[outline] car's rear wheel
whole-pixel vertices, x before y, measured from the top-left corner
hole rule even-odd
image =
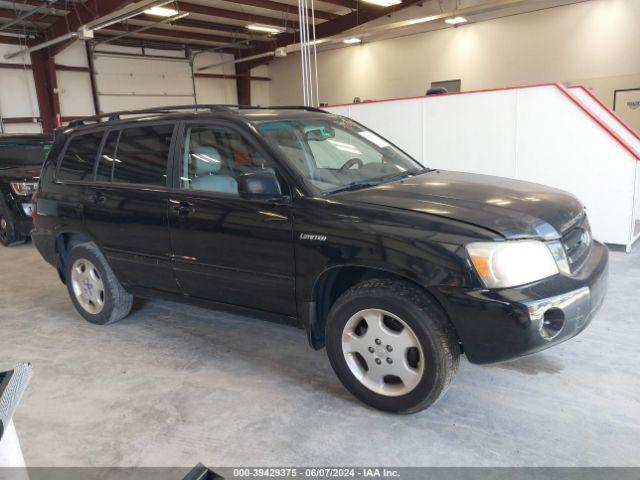
[[[404,413],[419,411],[433,404],[444,394],[458,369],[459,357],[459,344],[454,330],[440,306],[425,292],[410,283],[391,279],[372,279],[356,285],[343,294],[332,307],[327,322],[327,352],[334,371],[348,390],[363,402],[381,410]]]
[[[14,222],[14,218],[10,211],[4,206],[0,204],[0,243],[6,246],[16,245],[24,242],[27,239],[17,234]]]
[[[71,299],[79,313],[88,321],[95,324],[104,325],[116,322],[127,316],[131,310],[133,298],[122,286],[108,264],[104,256],[94,243],[81,243],[72,248],[66,260],[66,282]]]

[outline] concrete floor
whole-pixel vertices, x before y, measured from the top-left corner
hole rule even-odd
[[[433,408],[411,416],[396,416],[369,409],[352,398],[334,376],[324,352],[308,349],[304,333],[294,328],[162,301],[142,303],[130,318],[109,327],[96,327],[80,319],[52,268],[43,262],[31,244],[10,249],[0,248],[0,368],[7,369],[19,361],[32,361],[36,373],[15,419],[28,466],[192,466],[199,460],[213,467],[244,465],[534,466],[640,466],[640,384],[638,364],[640,337],[640,249],[633,254],[612,253],[611,287],[603,309],[589,329],[575,339],[540,354],[501,365],[479,367],[463,361],[460,372],[448,394]]]

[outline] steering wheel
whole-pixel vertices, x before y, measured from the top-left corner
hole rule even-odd
[[[364,162],[359,158],[352,158],[346,162],[339,168],[338,173],[343,173],[355,165],[358,165],[358,168],[362,168],[364,164]]]

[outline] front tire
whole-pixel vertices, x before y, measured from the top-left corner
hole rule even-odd
[[[425,409],[434,403],[444,394],[458,370],[460,350],[457,335],[442,308],[425,292],[410,283],[391,279],[373,279],[357,284],[342,295],[335,303],[329,312],[326,336],[327,352],[334,371],[345,387],[361,401],[375,408],[389,412],[410,413]]]
[[[26,241],[26,237],[19,236],[17,232],[16,233],[14,216],[4,205],[0,205],[0,243],[5,246],[17,245]]]
[[[114,323],[126,317],[130,312],[134,297],[124,289],[109,266],[104,256],[94,243],[81,243],[72,248],[66,260],[66,267],[65,278],[69,294],[76,309],[87,321],[99,325],[105,325]]]

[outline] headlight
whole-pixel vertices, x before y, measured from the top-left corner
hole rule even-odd
[[[10,184],[12,189],[14,193],[18,195],[23,196],[33,195],[37,190],[38,186],[38,182],[11,182]]]
[[[480,242],[468,244],[466,248],[476,271],[487,288],[506,288],[521,285],[549,277],[559,273],[560,253],[556,248],[553,254],[551,247],[553,243],[548,245],[540,241],[534,240],[522,240],[520,241],[492,242]],[[566,260],[562,245],[558,245],[562,250],[562,257]],[[563,274],[567,272],[563,269]]]

